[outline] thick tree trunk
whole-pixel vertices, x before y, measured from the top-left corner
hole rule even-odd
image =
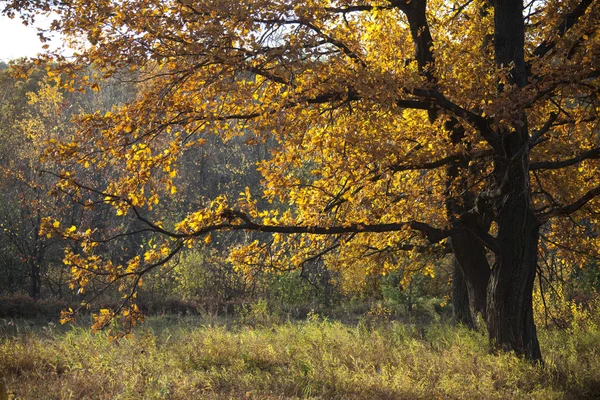
[[[541,360],[541,354],[534,324],[532,306],[532,294],[537,265],[537,256],[539,232],[538,222],[532,210],[529,181],[529,133],[525,111],[516,109],[510,111],[513,121],[500,123],[498,133],[502,138],[503,149],[502,154],[496,154],[495,165],[495,174],[500,194],[496,204],[498,230],[496,256],[488,288],[487,305],[487,325],[490,342],[496,349],[511,350],[531,360]],[[494,47],[498,68],[511,67],[507,78],[508,82],[518,88],[527,86],[527,71],[524,56],[524,41],[523,0],[496,0],[494,6]],[[498,92],[503,93],[504,88],[501,84]]]
[[[496,260],[492,273],[488,289],[487,322],[490,341],[495,348],[506,350],[511,350],[532,360],[541,360],[541,354],[533,318],[532,303],[532,295],[537,263],[538,231],[537,220],[526,203],[526,196],[516,193],[512,193],[503,208],[499,220],[499,233],[498,238],[502,249]]]
[[[466,281],[459,265],[455,257],[453,257],[452,264],[453,268],[452,285],[452,297],[453,317],[456,322],[473,329],[475,328],[475,322],[469,304],[469,299]]]
[[[479,313],[486,319],[487,288],[490,276],[490,268],[487,259],[484,246],[471,234],[467,232],[463,232],[458,234],[452,235],[451,240],[456,266],[453,270],[459,269],[463,279],[467,295],[468,307],[473,328],[476,326],[477,316]],[[462,304],[457,307],[462,308]]]
[[[447,210],[450,223],[460,222],[467,230],[452,235],[451,240],[456,262],[464,278],[471,314],[482,313],[486,319],[491,343],[496,347],[517,352],[533,360],[541,358],[532,311],[532,294],[537,262],[538,224],[532,211],[529,182],[529,135],[525,111],[516,109],[504,113],[511,116],[509,121],[498,120],[496,124],[503,148],[495,147],[495,178],[500,196],[495,205],[495,219],[498,225],[498,235],[493,246],[496,253],[494,266],[491,273],[484,249],[479,240],[490,240],[484,235],[475,240],[476,231],[487,232],[488,225],[480,221],[483,216],[470,213],[473,203],[468,197],[459,198],[452,193],[452,188],[466,184],[459,181],[463,165],[450,166],[447,172]],[[527,84],[527,70],[524,55],[524,41],[523,0],[494,0],[494,49],[497,66],[501,70],[509,69],[505,82],[523,89]],[[431,68],[434,64],[431,35],[427,24],[425,0],[394,2],[406,14],[416,48],[416,56],[420,70],[433,88],[437,87],[437,81]],[[447,127],[451,133],[451,140],[455,143],[462,141],[463,134],[457,121],[451,121]],[[464,293],[459,284],[460,274],[456,274],[457,294],[456,301],[464,301]],[[431,121],[435,119],[437,115],[434,108],[430,114]],[[504,90],[504,84],[499,84],[498,89],[500,96]],[[464,310],[463,304],[457,304],[457,310]],[[455,221],[456,215],[461,215],[461,221]],[[462,190],[456,193],[466,193]]]
[[[477,315],[481,314],[485,320],[486,306],[487,286],[490,274],[490,268],[484,247],[473,234],[466,231],[461,231],[452,235],[450,241],[454,255],[453,264],[453,307],[455,320],[475,329],[478,319]],[[483,216],[477,215],[469,212],[475,207],[476,197],[469,187],[468,181],[460,173],[469,169],[469,164],[467,160],[463,160],[448,167],[446,173],[446,210],[448,218],[451,224],[455,224],[459,215],[462,223],[468,225],[480,224],[486,226]],[[454,118],[444,124],[450,133],[450,138],[453,144],[457,145],[465,140],[465,130]],[[460,197],[453,194],[461,193]]]

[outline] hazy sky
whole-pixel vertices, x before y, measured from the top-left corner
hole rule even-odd
[[[37,36],[37,31],[35,27],[29,26],[24,26],[20,20],[16,18],[11,20],[7,17],[0,15],[0,61],[7,61],[11,59],[28,56],[29,57],[35,56],[38,52],[42,51],[42,44]],[[38,23],[42,24],[50,22],[42,19]]]

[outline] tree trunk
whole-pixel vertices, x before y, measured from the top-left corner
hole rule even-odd
[[[45,257],[45,251],[43,246],[39,240],[39,233],[36,232],[35,241],[36,239],[35,254],[35,258],[30,261],[30,276],[31,274],[30,296],[35,299],[39,298],[41,294],[42,280],[42,269],[44,265]]]
[[[527,116],[523,110],[515,109],[508,111],[513,115],[510,122],[499,122],[498,133],[502,139],[502,151],[497,152],[495,159],[495,177],[500,194],[496,204],[498,230],[496,256],[488,287],[487,306],[487,325],[490,342],[495,349],[511,350],[531,360],[542,360],[533,317],[532,302],[533,287],[537,266],[537,257],[539,234],[539,225],[532,208],[529,180],[529,134],[527,122]],[[498,68],[511,67],[506,80],[518,88],[527,86],[527,71],[524,55],[524,41],[523,0],[496,0],[494,11],[494,47]],[[504,86],[498,85],[499,94],[503,92]]]
[[[481,314],[485,321],[486,315],[487,290],[490,274],[490,267],[486,255],[484,246],[471,234],[467,232],[463,232],[451,236],[451,242],[456,265],[454,270],[459,270],[462,277],[467,295],[468,309],[470,316],[471,324],[464,323],[468,326],[476,327],[477,315]],[[462,309],[462,304],[457,306]]]
[[[490,342],[496,349],[511,350],[532,360],[541,360],[541,353],[533,319],[532,300],[532,295],[537,263],[537,252],[539,234],[537,220],[525,202],[527,196],[513,192],[507,200],[507,204],[503,207],[499,220],[499,233],[498,238],[501,246],[501,250],[496,259],[488,288],[487,321]]]
[[[469,300],[466,281],[459,265],[455,257],[453,257],[452,264],[453,269],[452,284],[452,295],[453,317],[455,321],[473,329],[475,328],[475,322],[469,306]]]
[[[30,274],[31,278],[30,285],[30,297],[37,299],[40,297],[41,289],[41,273],[39,264],[35,262],[30,262]]]
[[[477,314],[482,314],[485,320],[486,308],[487,286],[490,274],[490,268],[484,247],[473,234],[466,231],[461,231],[452,235],[450,241],[454,255],[453,262],[453,307],[455,319],[468,327],[476,328]],[[489,223],[485,223],[483,216],[474,214],[470,212],[475,206],[476,195],[470,190],[469,183],[461,174],[461,170],[465,171],[469,169],[469,164],[467,160],[462,160],[457,163],[449,166],[446,171],[446,213],[451,224],[455,224],[459,215],[462,223],[466,225],[481,225],[489,227]],[[455,118],[445,122],[445,127],[450,133],[450,138],[453,144],[458,145],[465,140],[465,130]]]

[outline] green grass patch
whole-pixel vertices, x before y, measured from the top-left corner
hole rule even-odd
[[[165,316],[153,318],[129,337],[116,342],[109,342],[103,333],[95,335],[81,327],[37,326],[19,321],[0,320],[0,375],[6,384],[9,399],[234,399],[240,398],[275,399],[311,398],[332,399],[424,399],[439,398],[482,399],[537,399],[592,398],[600,392],[600,331],[594,324],[565,331],[541,331],[540,338],[545,358],[544,366],[531,364],[511,354],[489,355],[485,334],[441,323],[422,327],[391,322],[374,325],[362,324],[350,325],[313,318],[309,321],[258,326],[216,324],[204,325],[200,318],[177,318]]]

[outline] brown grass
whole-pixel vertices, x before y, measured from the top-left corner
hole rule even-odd
[[[541,331],[540,338],[545,357],[545,366],[533,365],[510,354],[488,355],[485,334],[443,324],[436,324],[422,328],[390,322],[371,327],[361,324],[352,326],[316,319],[303,323],[287,323],[258,327],[199,326],[202,321],[194,318],[182,319],[163,317],[153,319],[130,337],[117,342],[109,342],[103,334],[94,335],[84,328],[48,326],[26,327],[18,331],[5,320],[0,327],[0,375],[6,380],[10,399],[223,399],[235,398],[276,399],[310,398],[329,399],[427,399],[435,398],[466,399],[537,399],[592,398],[600,393],[600,330],[593,324],[564,331]]]

